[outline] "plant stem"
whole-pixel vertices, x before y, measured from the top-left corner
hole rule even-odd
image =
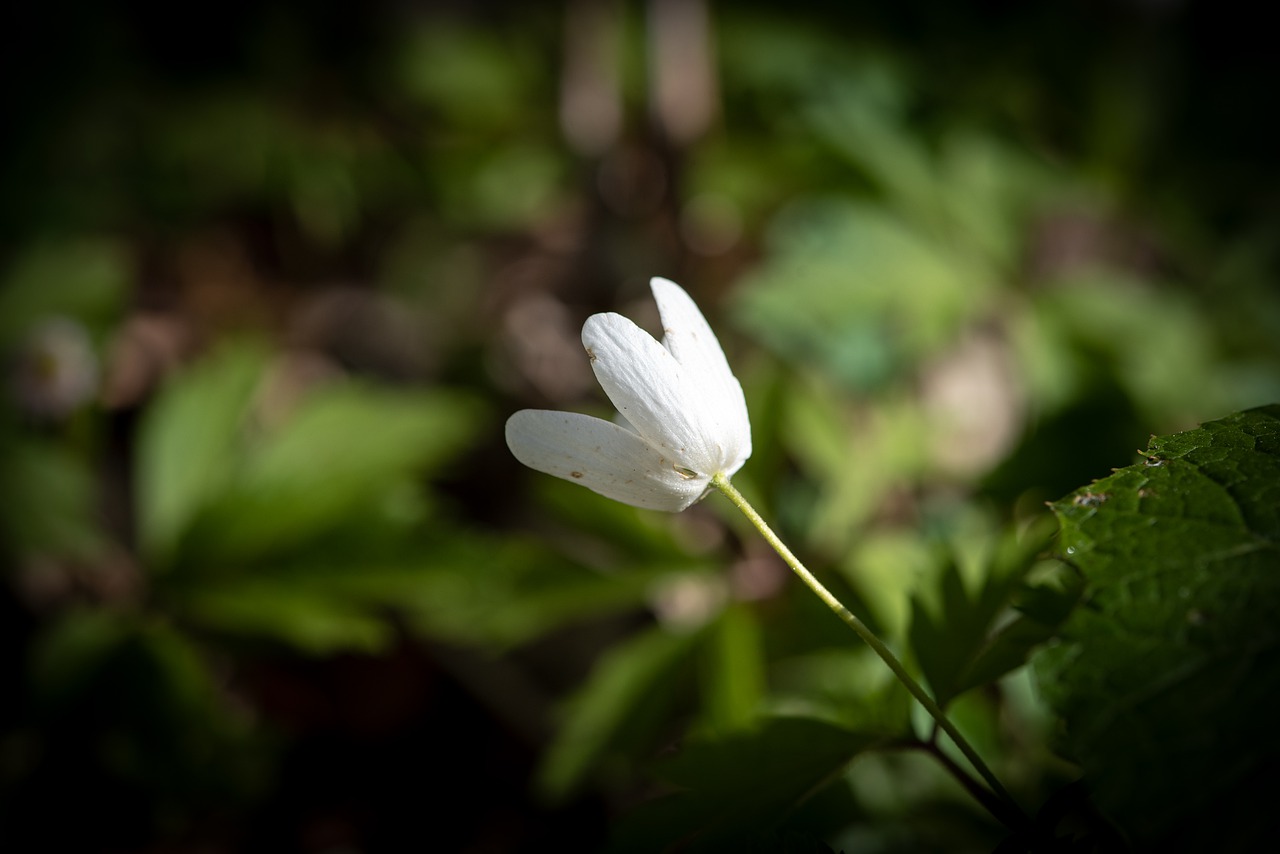
[[[859,618],[850,611],[824,586],[813,576],[724,475],[717,474],[711,483],[728,498],[751,522],[799,578],[882,659],[898,679],[926,710],[948,736],[999,799],[1011,809],[995,815],[1007,824],[1012,814],[1021,825],[1026,823],[1025,815],[1017,803],[971,745],[951,722],[939,705],[907,671],[899,659]]]

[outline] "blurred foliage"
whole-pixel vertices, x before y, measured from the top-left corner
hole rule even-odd
[[[147,3],[21,9],[2,63],[12,129],[0,143],[0,335],[6,405],[0,413],[0,519],[5,675],[20,697],[0,711],[0,848],[474,850],[724,848],[797,851],[989,850],[1006,837],[932,754],[950,755],[885,668],[790,577],[745,522],[715,497],[678,516],[643,513],[520,468],[502,446],[500,422],[517,407],[601,408],[576,336],[589,312],[614,309],[656,322],[641,283],[655,273],[682,281],[708,313],[748,394],[756,453],[736,480],[810,567],[918,672],[1050,837],[1087,851],[1117,844],[1109,818],[1136,842],[1176,832],[1159,811],[1207,775],[1185,725],[1238,714],[1215,804],[1247,835],[1262,812],[1234,786],[1262,774],[1249,747],[1268,737],[1261,713],[1218,701],[1228,691],[1266,703],[1267,681],[1193,662],[1266,640],[1262,575],[1240,583],[1236,540],[1190,536],[1195,478],[1135,498],[1151,478],[1241,476],[1259,488],[1212,515],[1266,514],[1264,466],[1228,439],[1266,410],[1160,441],[1166,467],[1139,464],[1054,504],[1064,532],[1051,547],[1042,503],[1131,461],[1142,438],[1280,399],[1280,207],[1268,183],[1280,125],[1261,105],[1277,75],[1251,15],[1204,3],[727,5],[711,10],[715,102],[693,138],[676,134],[646,66],[664,50],[660,4],[283,4],[225,5],[192,29]],[[596,106],[597,148],[568,130],[574,85]],[[1157,589],[1107,549],[1128,543],[1134,558],[1188,576]],[[1157,543],[1112,536],[1154,520],[1177,533]],[[1222,591],[1191,623],[1181,589]],[[1159,715],[1140,686],[1176,693],[1178,714]]]

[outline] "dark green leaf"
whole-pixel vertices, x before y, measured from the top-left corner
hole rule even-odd
[[[998,617],[1009,610],[1038,551],[1047,543],[1048,526],[1037,526],[1020,537],[1010,535],[987,565],[974,592],[968,591],[956,561],[950,561],[942,572],[936,604],[931,606],[922,596],[913,600],[910,639],[915,656],[938,702],[944,706],[962,692],[1000,676],[1021,664],[1032,647],[1046,639],[1053,626],[1040,626],[1029,615],[1013,621],[997,632],[993,630]]]
[[[0,442],[0,505],[5,509],[0,516],[0,537],[8,548],[19,554],[55,554],[65,556],[86,557],[102,547],[105,539],[96,522],[95,503],[95,487],[88,467],[62,448],[52,443],[24,440]]]
[[[130,274],[126,255],[119,246],[103,241],[75,241],[45,244],[29,249],[13,263],[0,290],[0,340],[8,341],[28,331],[33,324],[54,316],[72,317],[92,328],[104,325],[115,317],[128,287]]]
[[[994,681],[1023,665],[1036,647],[1050,640],[1059,626],[1079,600],[1082,588],[1079,576],[1064,567],[1053,583],[1040,584],[1017,591],[1013,597],[1016,616],[987,638],[955,680],[956,695]]]
[[[833,724],[813,719],[779,717],[767,721],[758,731],[687,745],[679,755],[659,765],[659,775],[681,791],[644,805],[618,825],[610,850],[616,852],[649,852],[669,850],[713,852],[739,850],[775,831],[800,803],[832,781],[854,756],[877,743],[880,737],[848,730]]]
[[[130,613],[75,608],[44,629],[36,639],[31,662],[32,697],[48,739],[40,762],[84,771],[98,765],[114,781],[150,792],[157,806],[188,798],[203,801],[259,785],[270,754],[242,710],[230,701],[224,680],[216,674],[201,650],[166,621]],[[69,758],[67,750],[82,754]]]
[[[1081,764],[1101,806],[1147,849],[1240,850],[1266,847],[1271,834],[1267,817],[1280,791],[1274,776],[1275,758],[1280,752],[1280,637],[1275,615],[1280,612],[1280,405],[1236,414],[1182,434],[1153,439],[1145,459],[1056,502],[1065,557],[1077,566],[1087,582],[1085,601],[1064,624],[1061,643],[1038,652],[1033,662],[1044,696],[1065,722],[1067,746]]]
[[[545,796],[557,800],[571,794],[611,749],[616,749],[626,730],[647,729],[657,718],[655,706],[665,706],[673,700],[691,649],[700,637],[699,633],[675,633],[655,628],[606,653],[597,663],[589,680],[571,702],[566,719],[554,742],[544,755],[536,784]]]

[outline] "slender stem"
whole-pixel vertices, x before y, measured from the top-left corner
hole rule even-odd
[[[986,808],[990,813],[1007,826],[1014,828],[1025,826],[1026,822],[1025,816],[1017,806],[1007,799],[1007,792],[1004,798],[998,797],[984,787],[939,747],[935,741],[917,743],[918,747],[932,756],[949,772],[972,797]]]
[[[1017,803],[971,745],[951,722],[939,705],[908,672],[898,658],[861,620],[844,606],[834,595],[813,576],[724,475],[717,474],[711,483],[728,498],[748,519],[802,581],[881,658],[899,680],[932,717],[998,797],[1009,806],[1020,823],[1026,823],[1025,815]],[[1009,816],[997,816],[1003,821]]]

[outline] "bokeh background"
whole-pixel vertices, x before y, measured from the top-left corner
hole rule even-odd
[[[1131,461],[1148,437],[1280,398],[1280,197],[1274,39],[1253,4],[1181,0],[1054,2],[416,2],[22,4],[6,14],[0,154],[0,325],[4,402],[0,426],[0,677],[0,847],[17,851],[598,851],[659,788],[647,769],[690,735],[748,732],[764,712],[800,709],[863,726],[907,713],[883,674],[716,496],[677,517],[631,509],[519,467],[501,439],[505,416],[523,406],[607,413],[576,336],[589,313],[615,309],[656,330],[648,276],[679,280],[705,308],[746,388],[757,451],[736,480],[812,567],[896,645],[951,558],[984,554],[1004,529],[1043,514],[1043,503]],[[889,755],[861,760],[796,820],[800,831],[848,851],[987,850],[1001,834],[930,761]],[[1034,805],[1074,774],[1026,675],[1016,670],[995,689],[959,700],[954,713],[1021,796]]]

